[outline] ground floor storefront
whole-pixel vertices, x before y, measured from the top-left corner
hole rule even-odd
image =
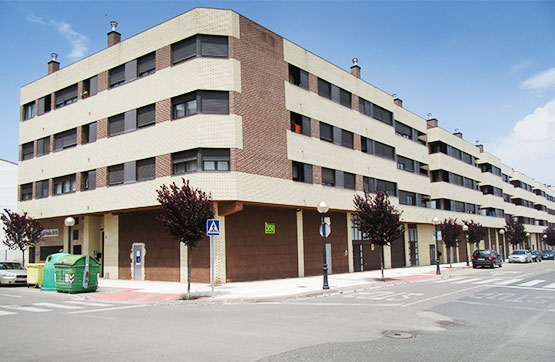
[[[324,244],[319,231],[323,216],[314,209],[302,209],[265,205],[244,204],[240,202],[225,202],[216,205],[217,217],[220,221],[220,235],[214,237],[214,262],[216,283],[309,276],[322,274]],[[158,210],[131,210],[114,213],[74,216],[75,225],[70,228],[64,225],[64,218],[46,219],[40,220],[45,230],[43,241],[29,250],[27,260],[31,262],[43,262],[48,255],[61,251],[95,256],[101,263],[101,275],[107,279],[124,279],[170,281],[186,281],[188,256],[186,247],[172,238],[157,219]],[[352,224],[352,214],[348,212],[333,211],[326,214],[331,224],[331,233],[326,239],[327,264],[330,273],[354,272],[381,269],[380,247],[370,244]],[[384,268],[395,268],[434,264],[436,259],[436,244],[433,225],[407,223],[402,237],[383,249]],[[193,250],[191,268],[193,282],[210,282],[210,238],[205,236]],[[441,263],[464,262],[477,246],[463,243],[451,250],[438,240]],[[489,229],[486,237],[480,244],[479,248],[494,249],[506,255],[513,249],[496,229]],[[532,248],[541,248],[541,240],[534,237],[530,238]]]

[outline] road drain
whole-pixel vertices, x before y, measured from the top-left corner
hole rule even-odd
[[[402,331],[385,331],[381,333],[386,337],[396,339],[409,339],[414,338],[414,334],[408,332]]]
[[[465,325],[464,322],[460,321],[452,320],[441,320],[437,321],[438,326],[439,325],[448,326],[461,326]]]

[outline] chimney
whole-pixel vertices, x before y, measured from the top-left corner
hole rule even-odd
[[[483,153],[484,151],[484,146],[481,144],[477,144],[476,146],[480,151],[480,153]]]
[[[458,130],[460,129],[455,129],[455,132],[452,134],[461,139],[463,138],[463,134]]]
[[[51,61],[48,62],[48,74],[51,74],[59,70],[60,68],[60,63],[56,60],[58,55],[57,53],[51,53],[51,57],[52,57]]]
[[[116,21],[111,21],[110,24],[112,28],[112,29],[108,34],[107,32],[108,40],[108,47],[110,47],[120,42],[121,40],[121,34],[115,30],[118,24]]]
[[[428,129],[438,127],[438,120],[436,118],[432,118],[432,114],[430,113],[428,113],[427,128]]]
[[[357,58],[353,58],[352,60],[353,64],[351,67],[351,74],[360,79],[361,77],[361,69],[358,65],[358,60]]]
[[[398,94],[392,94],[392,95],[394,99],[394,103],[398,106],[402,108],[403,107],[403,103],[402,99],[398,98],[397,95]]]

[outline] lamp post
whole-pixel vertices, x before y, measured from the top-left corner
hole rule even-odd
[[[529,240],[530,234],[528,231],[526,234],[526,243],[525,248],[528,249],[529,249]]]
[[[546,249],[547,235],[545,234],[543,234],[543,241],[542,250],[545,250]]]
[[[440,257],[438,243],[438,229],[439,219],[436,217],[434,217],[432,221],[434,225],[435,229],[435,234],[436,254],[436,275],[440,275],[441,274],[440,269]]]
[[[468,229],[469,229],[467,225],[465,223],[462,227],[463,233],[464,231],[465,239],[466,259],[466,264],[468,268],[469,265],[468,246]]]
[[[71,254],[72,254],[71,249],[71,228],[74,224],[75,226],[75,219],[72,217],[67,217],[64,221],[65,225],[68,226],[68,253]]]
[[[324,201],[321,201],[317,207],[318,212],[321,214],[321,231],[323,246],[323,289],[329,289],[328,280],[328,267],[327,263],[326,244],[326,235],[330,235],[327,232],[327,228],[328,226],[325,221],[325,214],[328,212],[329,208],[328,204]]]
[[[504,261],[506,256],[505,253],[505,247],[504,235],[505,231],[503,228],[499,230],[500,237],[500,241],[501,254]]]

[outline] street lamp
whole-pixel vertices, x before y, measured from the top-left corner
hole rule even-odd
[[[65,225],[68,226],[68,253],[71,254],[71,227],[75,225],[75,219],[72,217],[67,217],[64,221]]]
[[[542,250],[545,250],[546,249],[547,235],[545,234],[543,234],[543,241]]]
[[[437,265],[436,271],[436,275],[440,275],[441,274],[440,269],[440,258],[438,242],[438,229],[439,219],[436,217],[434,217],[432,221],[434,225],[435,229],[435,234],[436,254],[436,267]]]
[[[321,231],[323,246],[323,289],[329,289],[328,280],[328,270],[326,250],[326,236],[329,235],[327,228],[327,225],[325,221],[325,214],[328,212],[329,208],[328,204],[324,201],[321,201],[317,207],[318,212],[321,214]]]
[[[463,224],[462,229],[465,235],[465,240],[466,258],[466,262],[467,268],[469,265],[468,248],[468,229],[469,229],[467,225],[465,224]]]
[[[526,249],[529,249],[529,240],[530,234],[528,231],[526,234]]]
[[[500,242],[501,254],[504,261],[505,259],[505,253],[504,244],[505,246],[504,239],[504,235],[505,231],[502,227],[499,231],[500,237]]]

